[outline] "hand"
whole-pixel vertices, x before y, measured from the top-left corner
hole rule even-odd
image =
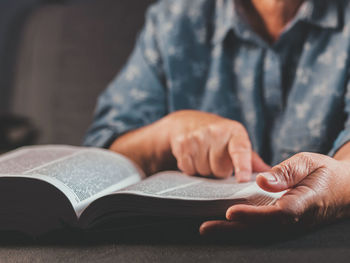
[[[205,176],[228,177],[234,172],[238,182],[249,181],[251,176],[252,172],[261,172],[269,170],[271,167],[264,163],[262,159],[252,150],[251,144],[246,130],[239,122],[223,118],[213,114],[190,110],[182,110],[170,114],[154,123],[129,132],[119,137],[111,144],[110,149],[126,156],[138,164],[145,173],[150,175],[160,171],[178,168],[186,173],[191,175],[198,174]]]
[[[200,228],[200,233],[204,235],[214,234],[219,235],[229,234],[233,232],[240,231],[252,232],[257,231],[272,234],[278,232],[291,231],[305,229],[346,217],[349,217],[350,193],[350,163],[347,161],[339,161],[324,155],[312,153],[300,153],[274,167],[268,172],[257,175],[257,184],[266,191],[277,192],[289,189],[274,205],[266,206],[234,205],[228,209],[226,215],[227,221],[209,221],[202,224]]]
[[[253,172],[261,172],[271,169],[252,149],[251,143],[247,132],[243,125],[236,121],[230,120],[213,114],[190,110],[182,111],[176,112],[168,116],[169,120],[170,134],[169,138],[171,150],[177,161],[178,168],[189,175],[199,174],[203,176],[213,175],[221,178],[231,176],[234,170],[236,178],[239,182],[249,181]]]

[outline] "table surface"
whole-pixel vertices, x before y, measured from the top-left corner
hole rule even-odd
[[[35,242],[18,243],[14,242],[8,243],[2,242],[0,246],[0,262],[134,262],[228,262],[280,262],[350,262],[350,220],[322,228],[314,232],[309,233],[290,239],[281,240],[272,242],[268,241],[250,242],[210,242],[200,239],[180,241],[164,240],[158,241],[136,240],[122,241],[115,237],[115,240],[90,243],[84,242],[55,243]]]

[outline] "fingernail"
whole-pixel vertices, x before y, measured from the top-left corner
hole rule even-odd
[[[278,180],[277,179],[273,174],[269,173],[260,173],[259,176],[261,176],[265,178],[269,183],[277,183]]]

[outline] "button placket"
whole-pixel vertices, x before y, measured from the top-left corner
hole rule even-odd
[[[282,93],[282,86],[281,88],[282,80],[282,76],[280,58],[276,53],[271,50],[267,50],[265,54],[263,73],[263,86],[265,106],[268,112],[269,117],[271,121],[276,119],[276,118],[281,111],[283,106]]]

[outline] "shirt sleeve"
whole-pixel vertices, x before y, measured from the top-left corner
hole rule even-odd
[[[83,143],[85,146],[104,147],[109,147],[112,142],[119,136],[127,132],[149,124],[159,119],[167,114],[166,89],[163,67],[163,63],[158,43],[157,26],[157,15],[160,11],[160,2],[151,6],[146,15],[146,23],[138,38],[136,45],[126,65],[122,70],[101,95],[98,100],[93,123],[86,135]]]
[[[348,142],[350,141],[350,81],[348,80],[347,88],[344,99],[345,106],[344,110],[346,114],[346,120],[344,125],[344,129],[340,132],[334,143],[332,148],[328,154],[328,155],[333,157],[340,148]]]

